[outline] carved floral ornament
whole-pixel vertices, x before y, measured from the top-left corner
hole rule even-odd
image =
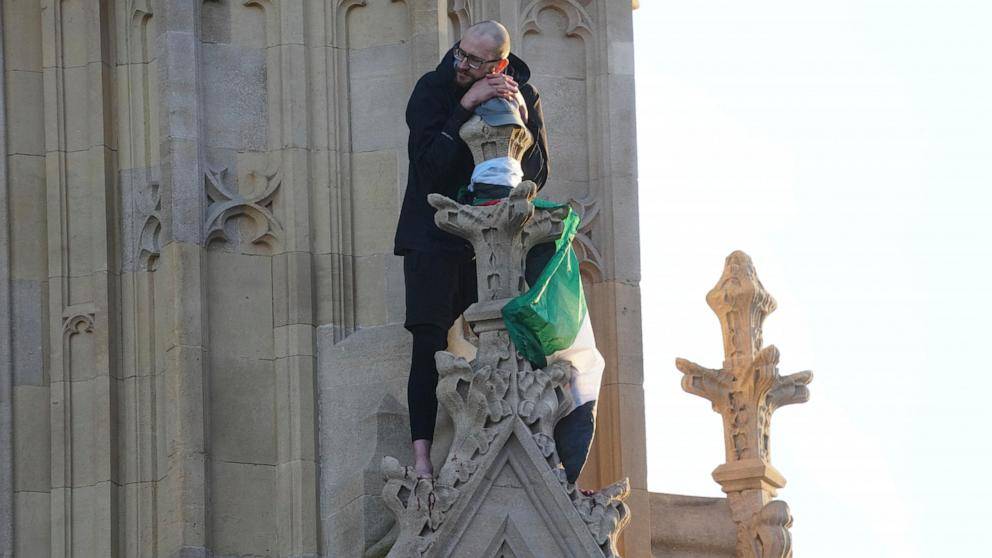
[[[245,196],[225,186],[224,179],[227,173],[227,167],[216,170],[208,168],[205,177],[205,183],[208,203],[205,227],[205,239],[207,244],[218,241],[230,244],[236,244],[240,237],[236,228],[238,219],[244,218],[251,221],[249,243],[260,245],[273,249],[284,231],[273,213],[273,201],[282,181],[281,173],[277,167],[264,172],[265,184],[261,191]],[[256,175],[253,171],[250,176]]]
[[[529,247],[561,235],[561,214],[534,210],[535,185],[527,181],[513,190],[509,199],[495,206],[475,207],[461,205],[436,194],[428,199],[438,210],[435,218],[439,227],[469,240],[475,247],[479,278],[479,302],[465,311],[465,317],[480,340],[477,356],[471,362],[446,352],[437,353],[439,403],[446,409],[454,424],[453,443],[435,481],[418,479],[412,469],[387,456],[381,465],[386,481],[382,496],[385,504],[397,516],[397,537],[388,556],[393,558],[447,556],[469,536],[465,528],[506,466],[510,467],[534,497],[517,505],[540,507],[542,517],[562,517],[562,521],[549,521],[549,527],[571,526],[560,537],[572,546],[566,551],[574,556],[617,557],[616,538],[629,520],[629,510],[624,502],[631,488],[625,479],[587,497],[567,483],[553,436],[555,424],[575,407],[567,386],[573,373],[572,365],[562,360],[537,370],[518,354],[509,337],[500,313],[503,305],[523,290],[524,257]],[[516,528],[507,516],[503,544],[522,545],[510,535]],[[504,548],[498,542],[472,541],[485,547]]]

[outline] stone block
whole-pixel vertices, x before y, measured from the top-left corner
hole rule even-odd
[[[283,224],[283,230],[280,246],[281,250],[287,252],[308,252],[313,250],[312,243],[311,214],[316,213],[315,208],[325,211],[329,209],[329,205],[316,205],[312,197],[311,185],[315,180],[311,178],[310,155],[306,148],[294,147],[284,147],[279,156],[282,182],[275,206],[277,219]],[[300,125],[301,129],[306,133],[307,125]]]
[[[411,32],[409,25],[410,18],[408,4],[389,0],[371,0],[362,6],[348,10],[346,22],[347,32],[347,48],[352,49],[365,49],[376,46],[387,45],[402,45],[409,39]]]
[[[29,2],[5,1],[3,7],[5,24],[3,29],[4,41],[4,65],[7,71],[31,71],[40,72],[42,67],[42,10],[40,4]]]
[[[278,554],[284,556],[316,556],[319,549],[318,527],[319,518],[317,504],[317,464],[311,460],[298,460],[279,464],[276,469],[276,482],[278,498],[275,503],[279,545]]]
[[[170,469],[174,469],[173,459],[183,460],[187,455],[203,453],[205,446],[205,420],[203,407],[205,400],[205,381],[204,352],[203,348],[177,345],[166,351],[166,368],[163,374],[164,389],[157,392],[158,408],[165,411],[160,415],[164,426],[164,439],[167,444],[165,453],[170,459]],[[170,474],[178,474],[170,470]]]
[[[277,60],[269,65],[281,69],[278,78],[281,88],[280,106],[273,105],[270,111],[279,111],[281,127],[274,136],[278,146],[284,149],[293,148],[307,148],[309,144],[309,130],[312,124],[312,114],[308,103],[306,55],[306,48],[300,44],[285,44],[266,51],[271,60]],[[296,6],[296,4],[283,4],[283,6]]]
[[[310,356],[291,356],[275,360],[277,436],[278,463],[284,463],[301,459],[316,460],[316,416],[315,407],[316,399],[314,369],[316,360]]]
[[[268,78],[264,51],[222,44],[204,44],[201,51],[203,60],[204,112],[206,142],[211,146],[248,151],[265,151],[268,147],[268,132],[269,120],[266,82]]]
[[[385,295],[387,291],[387,283],[385,271],[385,261],[392,255],[375,255],[364,257],[354,257],[355,282],[354,301],[357,327],[374,327],[388,324]]]
[[[653,558],[652,549],[652,535],[651,510],[649,494],[645,488],[632,488],[626,502],[630,509],[631,519],[622,533],[618,545],[624,558]]]
[[[288,325],[274,328],[273,332],[275,347],[274,358],[279,359],[292,356],[302,356],[310,358],[315,357],[315,329],[312,325],[298,324],[296,325]]]
[[[300,325],[312,329],[313,319],[313,281],[312,256],[307,252],[288,252],[272,256],[272,298],[273,323],[276,328],[289,325]]]
[[[630,478],[631,488],[646,490],[647,465],[646,460],[646,436],[644,422],[644,400],[642,385],[603,385],[597,405],[596,434],[589,458],[597,460],[599,473],[598,486],[604,486],[626,477]]]
[[[8,73],[6,78],[8,106],[17,108],[7,112],[8,126],[16,133],[8,133],[7,138],[8,143],[7,148],[9,154],[32,155],[42,155],[45,150],[44,124],[43,77],[41,71],[17,71],[7,67]],[[17,184],[12,181],[12,186]]]
[[[609,42],[609,50],[608,54],[609,60],[608,70],[610,74],[628,75],[633,76],[635,67],[634,44],[632,40],[614,40]]]
[[[121,553],[126,556],[141,556],[154,555],[156,548],[156,530],[158,526],[157,522],[152,519],[156,517],[157,495],[155,483],[142,482],[123,485],[119,488],[121,501],[119,505],[122,512],[118,519],[118,527],[121,533],[118,544],[121,549]]]
[[[15,556],[29,557],[34,556],[51,556],[51,521],[50,496],[48,492],[17,491],[14,495],[14,528]]]
[[[275,485],[275,470],[273,466],[226,462],[222,460],[214,460],[211,466],[211,536],[214,555],[223,556],[265,556],[274,555],[276,550],[276,510],[273,504],[276,500]]]
[[[405,121],[405,111],[414,78],[410,71],[410,54],[407,46],[400,43],[384,45],[349,51],[348,74],[349,92],[361,91],[361,95],[351,95],[348,99],[350,114],[351,148],[352,152],[380,151],[386,149],[403,149],[407,136],[406,130],[396,124]]]
[[[108,536],[114,527],[113,510],[116,506],[119,488],[112,482],[106,481],[88,486],[83,486],[72,489],[71,513],[72,547],[72,554],[83,556],[111,556],[115,554],[113,546],[114,537]]]
[[[271,360],[259,360],[231,357],[222,358],[214,355],[212,349],[210,372],[210,396],[209,403],[212,455],[219,459],[245,463],[276,464],[275,377],[273,372],[274,364]]]
[[[203,221],[205,209],[204,182],[204,168],[200,163],[199,149],[197,141],[178,139],[164,140],[161,191],[162,209],[161,214],[163,229],[162,234],[163,242],[175,241],[194,245],[203,243]]]
[[[736,527],[732,519],[730,510],[726,498],[711,498],[655,493],[649,493],[651,520],[651,547],[653,556],[670,558],[731,558],[735,557]]]
[[[15,279],[11,283],[12,316],[14,325],[11,329],[12,346],[13,380],[15,386],[43,386],[47,384],[44,361],[46,345],[47,321],[47,284],[40,281]]]
[[[90,101],[93,85],[90,71],[87,65],[55,69],[60,72],[65,94],[61,97],[64,103],[64,125],[61,131],[62,145],[66,151],[78,151],[87,149],[91,145],[90,114],[92,108]],[[54,115],[50,115],[54,120]]]
[[[11,256],[11,277],[17,279],[45,280],[48,276],[48,265],[45,242],[47,238],[46,230],[47,214],[45,158],[31,155],[10,155],[7,160],[8,164],[8,180],[10,211],[13,226],[10,227]]]
[[[641,336],[640,292],[638,286],[616,281],[605,281],[592,284],[586,293],[590,316],[593,324],[598,348],[604,356],[606,363],[603,380],[603,385],[614,384],[641,385],[643,381],[643,370]]]
[[[51,485],[51,469],[50,392],[47,386],[14,386],[13,395],[13,418],[15,427],[13,433],[13,446],[14,488],[15,492],[47,492]]]
[[[409,368],[412,337],[400,324],[362,329],[336,344],[331,327],[322,325],[317,331],[318,369],[319,387],[322,391],[346,385],[366,385],[399,380],[405,381]],[[359,366],[363,372],[358,373]]]
[[[162,125],[161,134],[162,139],[196,139],[199,135],[199,121],[197,112],[198,98],[196,87],[196,65],[190,62],[196,60],[196,39],[190,26],[189,30],[169,30],[160,34],[156,41],[156,52],[160,53],[158,68],[159,93],[163,101]],[[191,10],[190,15],[196,11]]]
[[[204,2],[200,12],[200,34],[202,43],[221,43],[226,44],[231,42],[232,31],[231,30],[231,4],[226,2]]]
[[[520,49],[535,76],[544,76],[578,80],[584,79],[587,75],[587,60],[586,51],[588,46],[583,38],[577,35],[566,35],[569,25],[568,18],[563,12],[555,9],[544,8],[537,14],[536,21],[541,33],[527,33]]]
[[[399,209],[397,205],[397,162],[394,150],[354,153],[351,158],[351,190],[353,209],[353,233],[355,256],[368,256],[391,253]]]
[[[210,333],[211,355],[227,358],[254,360],[273,358],[272,273],[272,258],[265,256],[228,253],[220,250],[209,250],[206,255],[207,265],[207,291],[211,294],[207,299]]]
[[[118,405],[120,409],[118,426],[119,461],[117,465],[121,484],[157,481],[156,473],[159,463],[156,456],[158,452],[155,415],[156,393],[159,381],[157,376],[130,376],[120,380],[121,389]]]
[[[71,411],[67,436],[71,437],[71,466],[73,486],[95,485],[102,482],[119,481],[113,476],[117,455],[111,443],[112,434],[116,428],[116,415],[112,413],[115,394],[118,390],[116,380],[104,376],[69,382],[66,388],[71,394],[71,401],[62,401],[61,404]]]

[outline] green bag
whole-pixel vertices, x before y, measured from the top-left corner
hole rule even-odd
[[[530,286],[529,290],[510,301],[501,311],[510,337],[520,354],[534,366],[540,368],[547,366],[547,356],[572,345],[585,317],[586,305],[577,257],[572,247],[572,241],[577,231],[580,219],[570,207],[561,236],[556,242],[556,251],[534,285]],[[533,204],[539,209],[555,209],[565,206],[537,198]]]

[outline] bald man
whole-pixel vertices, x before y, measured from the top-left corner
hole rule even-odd
[[[412,361],[408,387],[408,399],[416,472],[425,479],[433,475],[430,454],[437,411],[436,388],[438,377],[434,354],[446,348],[448,330],[457,318],[477,298],[476,273],[473,249],[465,240],[440,230],[434,223],[434,209],[427,203],[427,194],[436,192],[456,200],[460,189],[470,184],[475,164],[471,151],[459,136],[459,130],[481,103],[496,97],[523,101],[526,109],[520,112],[536,142],[521,160],[524,180],[532,180],[541,188],[545,183],[549,173],[547,140],[539,96],[534,87],[528,83],[531,71],[522,60],[510,53],[510,38],[506,28],[496,21],[483,21],[466,30],[462,39],[447,52],[436,69],[422,76],[414,88],[407,107],[406,118],[410,132],[408,145],[409,163],[408,181],[395,238],[394,253],[403,257],[406,292],[406,327],[413,335]]]

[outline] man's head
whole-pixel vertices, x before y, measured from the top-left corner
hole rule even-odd
[[[455,51],[455,82],[459,87],[466,88],[488,74],[502,72],[508,64],[507,56],[510,50],[510,40],[509,33],[503,25],[493,20],[487,20],[475,24],[467,29]]]

